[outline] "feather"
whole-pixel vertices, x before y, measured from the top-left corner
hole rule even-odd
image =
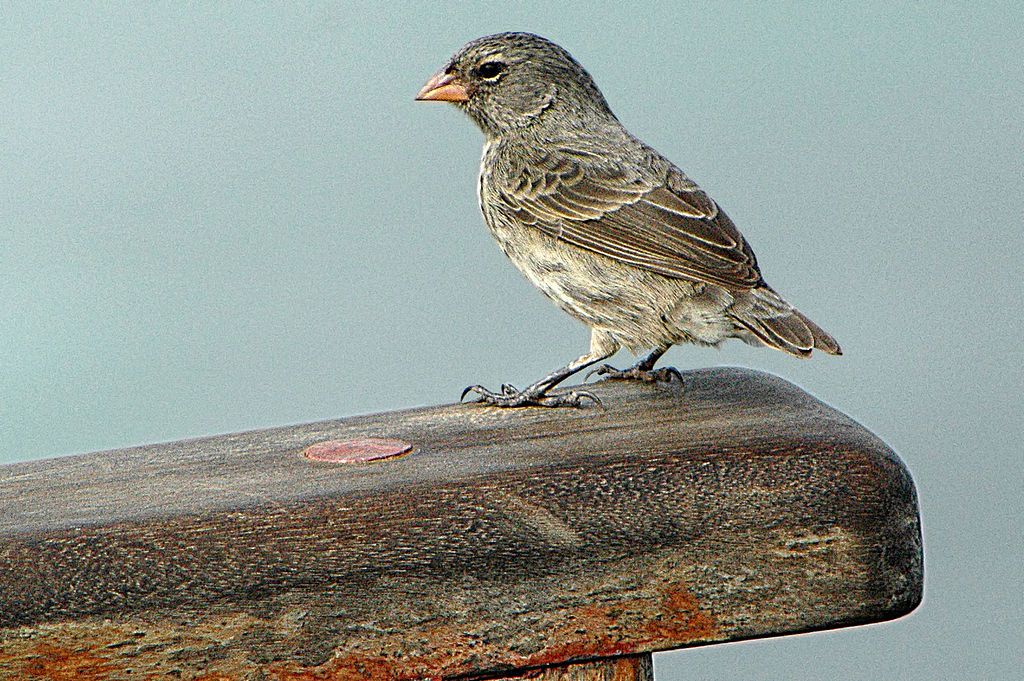
[[[630,175],[615,167],[584,167],[580,156],[546,154],[496,188],[497,210],[573,245],[621,262],[653,271],[664,276],[714,284],[737,290],[751,290],[762,284],[762,279],[753,253],[732,222],[706,194],[674,167],[669,166],[661,182],[654,182],[637,174]]]

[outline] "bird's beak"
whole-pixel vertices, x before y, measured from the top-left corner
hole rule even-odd
[[[421,101],[435,101],[464,102],[468,100],[468,92],[463,82],[454,74],[440,71],[429,79],[414,99]]]

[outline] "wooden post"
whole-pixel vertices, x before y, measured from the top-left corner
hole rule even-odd
[[[0,679],[142,679],[379,681],[518,678],[568,681],[651,679],[650,652],[680,647],[846,626],[897,618],[918,606],[922,591],[922,554],[916,497],[911,477],[891,449],[857,423],[779,378],[743,369],[688,371],[682,386],[603,382],[593,386],[605,408],[503,410],[472,404],[419,409],[0,467]]]
[[[502,678],[509,680],[531,679],[529,681],[653,681],[653,662],[650,652],[639,655],[623,656],[605,660],[575,663],[533,670]]]

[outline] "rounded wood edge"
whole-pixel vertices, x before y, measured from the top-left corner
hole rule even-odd
[[[651,653],[623,656],[592,661],[572,663],[518,672],[511,676],[489,677],[497,681],[505,680],[556,681],[653,681],[653,662]]]

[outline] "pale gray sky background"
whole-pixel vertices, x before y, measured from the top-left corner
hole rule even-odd
[[[589,334],[545,300],[506,261],[481,224],[474,190],[482,136],[456,109],[412,102],[422,82],[468,39],[503,30],[532,30],[563,44],[590,70],[624,124],[679,164],[723,205],[752,243],[770,283],[840,340],[847,355],[806,361],[734,343],[719,351],[677,347],[667,359],[682,369],[729,363],[769,370],[795,382],[863,422],[900,452],[917,481],[925,527],[927,588],[924,606],[900,622],[840,631],[695,649],[656,656],[658,681],[758,679],[1019,679],[1022,660],[1022,322],[1024,95],[1024,11],[1019,3],[644,3],[570,3],[378,4],[5,3],[0,14],[0,461],[14,461],[454,400],[466,384],[526,383],[581,353]]]

